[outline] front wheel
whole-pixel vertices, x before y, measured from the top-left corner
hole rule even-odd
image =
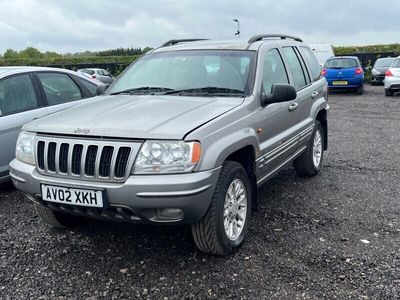
[[[223,165],[209,209],[203,218],[197,223],[192,225],[192,234],[197,247],[203,252],[216,255],[227,255],[232,253],[239,248],[243,242],[248,230],[251,216],[252,195],[250,182],[245,169],[239,163],[231,161],[226,161]]]
[[[316,120],[315,124],[314,131],[307,145],[306,149],[299,157],[294,160],[293,164],[296,172],[298,176],[303,177],[308,177],[316,175],[320,171],[322,164],[323,156],[324,134],[324,130],[320,122]]]

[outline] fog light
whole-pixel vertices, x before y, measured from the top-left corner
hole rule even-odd
[[[157,210],[157,214],[159,219],[170,220],[177,220],[182,219],[184,214],[182,209],[174,208],[163,208]]]

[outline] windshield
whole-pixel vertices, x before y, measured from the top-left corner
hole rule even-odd
[[[255,52],[251,51],[213,50],[196,50],[194,51],[177,51],[153,53],[144,56],[132,65],[129,69],[124,72],[116,82],[112,85],[107,94],[114,94],[128,92],[152,93],[156,92],[160,94],[166,93],[171,94],[175,91],[182,91],[195,93],[206,90],[211,93],[223,92],[222,96],[231,94],[236,96],[247,95],[251,93],[252,78],[249,75],[254,65],[255,56]]]
[[[394,60],[394,58],[381,58],[379,59],[375,62],[374,68],[375,67],[390,67]]]
[[[348,58],[337,58],[335,59],[331,59],[326,61],[325,68],[339,69],[344,68],[354,68],[358,67],[358,63],[356,59]]]

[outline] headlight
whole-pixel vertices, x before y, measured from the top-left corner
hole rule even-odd
[[[142,146],[135,163],[133,171],[134,174],[154,174],[177,173],[186,173],[194,171],[200,160],[201,152],[201,148],[200,143],[196,142],[170,141],[146,141]]]
[[[372,69],[372,74],[375,75],[379,75],[380,73],[380,72],[374,69]]]
[[[33,133],[28,132],[24,131],[21,131],[18,137],[16,147],[16,158],[21,161],[30,164],[35,165],[34,150],[34,142],[35,134]]]

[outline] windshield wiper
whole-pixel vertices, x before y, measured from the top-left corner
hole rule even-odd
[[[133,88],[127,89],[120,91],[111,93],[110,95],[127,94],[131,95],[141,93],[152,93],[157,92],[162,93],[170,91],[174,91],[174,89],[162,87],[151,87],[147,86],[145,87]]]
[[[236,89],[207,86],[209,87],[204,87],[185,89],[168,91],[163,94],[165,95],[178,94],[182,95],[183,94],[195,94],[216,95],[244,95],[244,91]]]

